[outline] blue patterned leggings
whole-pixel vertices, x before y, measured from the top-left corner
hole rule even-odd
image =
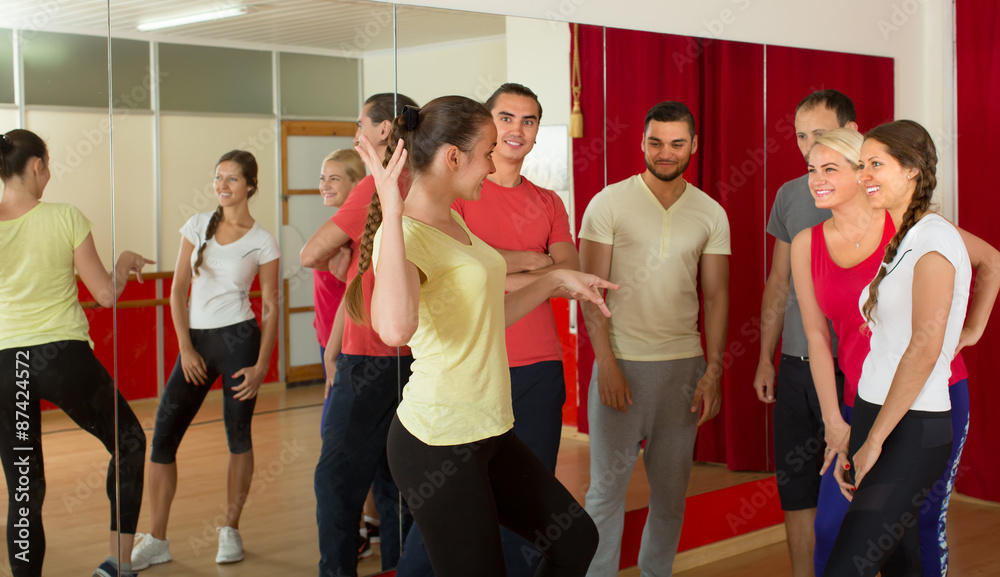
[[[953,438],[950,458],[941,477],[933,486],[919,510],[919,530],[922,576],[947,576],[949,552],[946,540],[946,517],[950,498],[959,469],[960,460],[969,427],[970,404],[967,380],[962,380],[949,387],[950,394]],[[821,485],[815,526],[816,542],[814,554],[815,575],[823,576],[833,544],[837,536],[849,503],[842,495],[836,482],[832,475],[833,467],[824,475]],[[843,416],[851,424],[851,409],[847,407]]]

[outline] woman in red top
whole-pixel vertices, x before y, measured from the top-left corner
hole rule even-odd
[[[794,238],[791,251],[794,280],[809,346],[810,365],[825,423],[826,456],[823,474],[839,452],[846,452],[850,429],[851,413],[863,363],[869,352],[869,333],[861,331],[865,323],[858,306],[858,297],[878,271],[886,246],[897,231],[885,209],[872,209],[861,181],[860,152],[863,136],[852,129],[840,128],[821,135],[809,153],[809,185],[818,207],[831,209],[833,217]],[[940,575],[947,569],[948,551],[945,539],[945,515],[968,426],[969,406],[966,368],[961,355],[955,355],[950,382],[954,440],[948,467],[920,510],[920,548],[924,575]],[[1000,285],[1000,277],[979,266],[1000,254],[977,236],[961,231],[973,266],[982,271],[984,283],[969,309],[960,347],[975,343],[981,335]],[[815,574],[821,577],[849,503],[842,495],[831,471],[822,480],[816,521]],[[838,336],[838,361],[845,375],[844,406],[839,406],[835,386],[831,340],[827,318]]]

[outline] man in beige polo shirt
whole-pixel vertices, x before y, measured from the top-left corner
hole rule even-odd
[[[693,117],[685,104],[667,101],[656,105],[646,115],[642,145],[647,171],[605,188],[587,206],[579,235],[582,269],[622,286],[606,296],[612,316],[608,320],[592,305],[584,304],[583,310],[596,361],[590,388],[588,411],[590,427],[591,479],[585,506],[600,530],[600,544],[587,576],[612,577],[618,572],[626,493],[633,465],[645,440],[643,457],[650,488],[649,514],[642,538],[638,562],[643,576],[670,576],[683,520],[684,503],[697,427],[717,415],[721,402],[720,382],[728,322],[730,233],[726,213],[716,201],[681,177],[698,145]],[[705,304],[704,327],[707,355],[702,351],[699,323],[698,273]]]

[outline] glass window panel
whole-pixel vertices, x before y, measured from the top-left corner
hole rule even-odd
[[[272,97],[272,71],[271,52],[189,45],[159,44],[159,60],[161,79],[160,103],[162,111],[170,111],[272,114],[273,110]]]
[[[280,53],[281,115],[288,115],[318,117],[344,117],[352,119],[357,117],[359,110],[359,63],[357,59],[293,53]]]
[[[44,105],[108,107],[108,41],[106,37],[56,33],[38,31],[23,42],[24,75],[25,83],[25,101],[27,105]]]
[[[14,79],[13,52],[12,31],[8,29],[0,29],[0,103],[15,103]]]
[[[317,190],[322,161],[331,152],[342,149],[353,149],[353,137],[333,136],[288,136],[287,141],[288,173],[288,187],[293,190]]]
[[[150,64],[149,43],[144,41],[114,38],[111,42],[112,60],[112,85],[115,108],[151,110],[151,104],[149,68]]]

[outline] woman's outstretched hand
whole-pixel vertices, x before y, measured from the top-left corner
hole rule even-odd
[[[403,206],[403,201],[399,186],[398,180],[407,158],[407,152],[404,147],[402,138],[398,141],[395,149],[387,164],[383,167],[382,162],[371,142],[365,136],[361,136],[359,146],[355,147],[374,179],[381,204],[383,214],[402,214]]]
[[[121,272],[126,280],[129,273],[135,273],[139,283],[143,283],[142,272],[143,267],[147,265],[156,264],[155,261],[146,258],[132,251],[125,250],[120,254],[115,266],[116,272]]]
[[[554,291],[553,296],[591,302],[597,305],[606,317],[611,317],[611,312],[607,307],[602,294],[602,289],[619,290],[619,286],[594,275],[566,269],[561,269],[550,273],[557,278],[558,283]]]

